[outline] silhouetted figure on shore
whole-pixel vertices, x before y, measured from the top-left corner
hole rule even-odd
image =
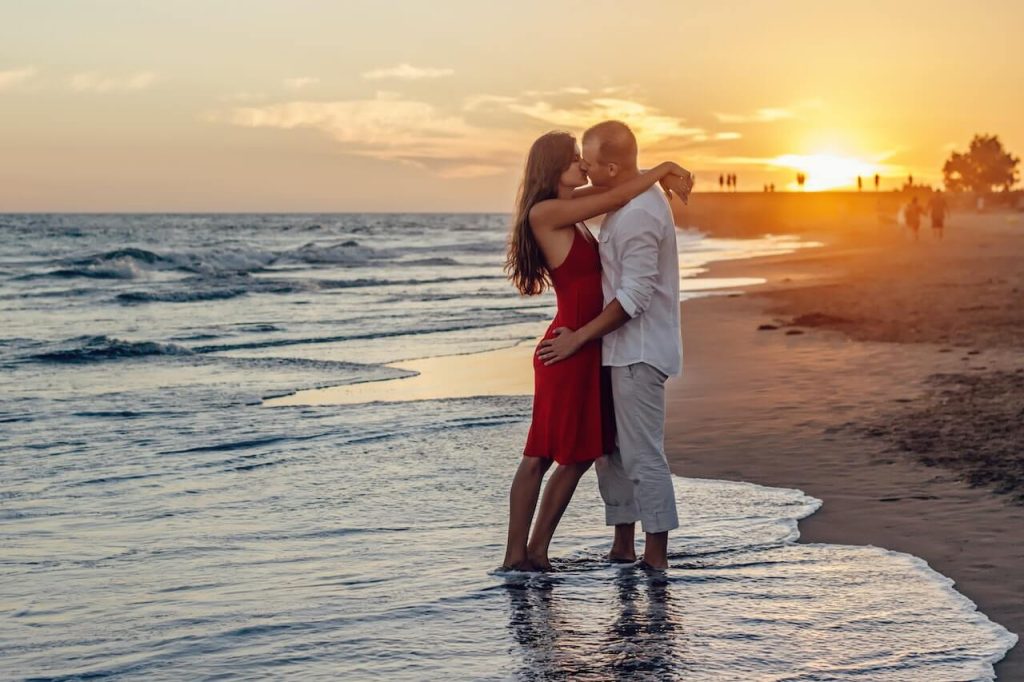
[[[797,173],[796,178],[798,184],[801,190],[803,190],[806,179],[806,174],[802,173]]]
[[[723,174],[720,174],[718,181],[719,181],[720,191],[724,191],[724,185],[725,179]]]
[[[876,173],[874,176],[874,185],[876,193],[879,189],[880,185],[880,175]]]
[[[775,193],[775,187],[774,183],[770,183],[769,188],[769,192]]]
[[[943,238],[944,224],[948,208],[943,194],[941,190],[937,190],[932,195],[929,201],[929,212],[934,236],[941,240]]]
[[[914,182],[913,181],[913,175],[911,174],[909,175],[908,176],[908,185],[909,187],[913,187]]]
[[[769,189],[768,184],[764,184],[763,187],[763,192],[766,193],[770,190]]]
[[[862,191],[863,186],[863,182],[862,177],[858,175],[857,178],[857,186],[858,192]]]
[[[907,226],[913,234],[915,242],[918,240],[921,217],[923,210],[915,195],[907,206],[904,212],[904,218]]]

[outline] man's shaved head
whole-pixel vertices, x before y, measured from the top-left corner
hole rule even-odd
[[[596,150],[597,158],[590,160],[599,163],[613,163],[625,169],[635,169],[637,165],[638,148],[635,135],[626,124],[615,120],[608,120],[595,125],[585,131],[582,137],[583,144]]]

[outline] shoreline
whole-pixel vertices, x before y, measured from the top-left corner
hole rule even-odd
[[[666,448],[673,473],[684,477],[739,481],[782,488],[797,488],[823,502],[821,509],[799,522],[800,542],[874,546],[915,556],[946,577],[991,620],[1018,634],[1024,631],[1024,579],[1017,575],[1024,566],[1024,547],[1014,542],[1007,529],[1024,528],[1024,507],[1012,506],[986,488],[969,488],[954,470],[926,467],[894,452],[885,441],[867,437],[854,427],[924,400],[928,375],[1020,366],[1013,347],[986,347],[983,355],[952,354],[944,344],[858,338],[858,330],[837,314],[798,328],[790,325],[808,294],[840,288],[864,259],[872,259],[880,250],[910,247],[887,224],[851,237],[806,230],[799,237],[824,244],[779,255],[744,257],[712,262],[692,281],[758,277],[765,283],[723,290],[681,302],[684,343],[684,376],[668,382]],[[410,397],[406,390],[418,380],[417,399],[452,397],[452,372],[470,372],[477,384],[464,395],[482,395],[480,377],[486,375],[496,395],[529,395],[533,374],[517,371],[532,355],[532,343],[522,342],[510,348],[392,364],[421,374],[415,377],[304,391],[263,402],[264,406],[352,403]],[[1024,657],[1017,646],[994,668],[1002,680],[1024,675]]]
[[[871,324],[834,313],[856,308],[831,305],[852,279],[884,250],[899,255],[914,244],[872,227],[859,237],[806,235],[826,245],[786,255],[713,263],[706,276],[717,277],[738,273],[766,279],[766,284],[748,288],[742,297],[713,297],[682,302],[685,378],[668,383],[666,449],[673,473],[683,476],[745,481],[771,486],[797,488],[824,502],[820,510],[799,522],[800,542],[871,545],[914,555],[948,578],[987,616],[1018,635],[1024,630],[1024,550],[1011,531],[1024,527],[1024,509],[986,487],[969,487],[956,469],[926,466],[905,455],[884,438],[870,437],[861,426],[883,423],[928,399],[928,377],[942,372],[950,375],[1021,369],[1020,353],[1012,341],[1002,346],[975,329],[985,344],[984,351],[969,355],[967,339],[924,342],[916,336],[874,339],[901,326]],[[936,249],[982,248],[1005,233],[980,230],[963,233]],[[995,668],[1000,679],[1024,679],[1024,658],[1018,645]],[[907,312],[889,300],[906,292],[887,293],[881,281],[871,307],[894,306],[896,321]],[[793,318],[817,312],[821,316],[800,327],[791,325]],[[918,285],[908,277],[911,294]],[[930,256],[922,250],[913,258]]]
[[[425,356],[413,359],[384,363],[383,367],[405,373],[405,376],[314,388],[301,388],[282,395],[265,396],[259,404],[263,407],[342,405],[379,402],[394,402],[486,396],[533,395],[533,350],[548,322],[539,322],[530,338],[520,339],[511,345],[488,350]],[[815,250],[820,244],[795,234],[741,238],[752,250],[752,254],[731,256],[735,249],[727,249],[728,257],[707,259],[708,253],[694,254],[685,269],[696,274],[685,278],[682,293],[689,298],[736,296],[749,287],[766,283],[764,279],[744,276],[742,270],[727,277],[712,276],[708,271],[709,266],[719,263],[743,263],[759,258],[777,258]],[[703,234],[702,239],[714,239],[712,235]],[[781,251],[770,256],[756,254]]]

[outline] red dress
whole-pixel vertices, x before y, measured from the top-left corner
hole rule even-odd
[[[600,339],[588,343],[568,359],[548,366],[534,354],[535,388],[531,426],[523,455],[553,459],[561,465],[592,461],[604,454],[612,452],[615,434],[615,422],[611,399],[610,374],[602,368],[601,343]],[[553,331],[561,326],[576,330],[597,316],[603,309],[601,266],[597,242],[587,229],[576,227],[572,244],[565,261],[550,273],[557,301],[557,312],[543,339],[555,337]]]

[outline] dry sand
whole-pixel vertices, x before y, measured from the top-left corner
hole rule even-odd
[[[805,231],[828,246],[817,251],[713,265],[709,276],[760,276],[769,282],[743,296],[700,299],[683,303],[684,378],[670,383],[666,445],[674,473],[685,476],[738,480],[803,490],[825,502],[821,510],[801,523],[802,541],[874,545],[919,556],[948,577],[991,618],[1019,634],[1024,628],[1024,507],[1019,504],[1024,396],[1024,222],[1015,215],[953,216],[943,242],[934,241],[927,226],[915,244],[896,225],[846,211]],[[995,668],[1001,679],[1024,680],[1024,659],[1018,646]]]

